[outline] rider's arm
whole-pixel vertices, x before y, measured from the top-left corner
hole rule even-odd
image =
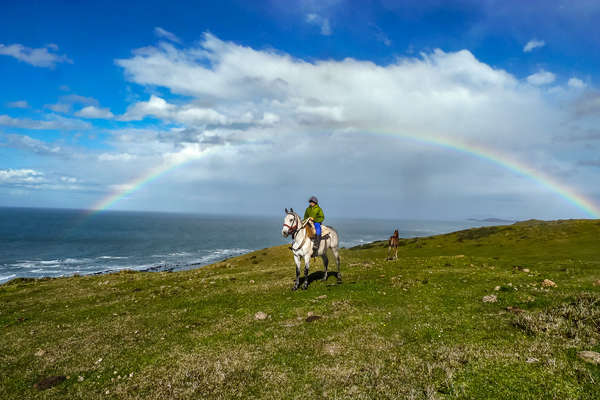
[[[324,214],[321,208],[319,207],[317,210],[315,218],[316,223],[317,222],[322,222],[324,219]]]

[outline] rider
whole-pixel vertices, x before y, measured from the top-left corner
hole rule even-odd
[[[321,224],[324,219],[324,215],[323,211],[318,204],[318,200],[316,196],[312,196],[309,200],[309,206],[306,210],[304,215],[304,219],[309,218],[313,223],[315,228],[316,234],[314,241],[313,253],[317,252],[319,248],[321,237]]]

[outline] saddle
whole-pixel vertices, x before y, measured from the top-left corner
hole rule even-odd
[[[307,235],[310,239],[314,239],[316,235],[316,231],[312,222],[306,225]],[[323,240],[328,239],[330,235],[329,234],[328,230],[330,230],[325,225],[321,225],[322,232],[321,236],[321,240]]]

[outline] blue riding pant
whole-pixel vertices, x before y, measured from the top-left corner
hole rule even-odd
[[[316,231],[316,235],[318,236],[321,236],[321,223],[315,222],[313,222]]]

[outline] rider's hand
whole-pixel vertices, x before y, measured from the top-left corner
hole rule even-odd
[[[313,217],[309,217],[310,222],[311,221],[314,221]]]

